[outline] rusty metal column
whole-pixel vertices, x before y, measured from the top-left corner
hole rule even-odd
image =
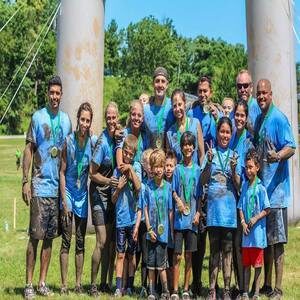
[[[298,146],[298,117],[296,91],[295,52],[293,29],[293,7],[290,0],[246,0],[247,32],[248,54],[248,65],[253,77],[254,85],[260,78],[266,78],[270,80],[272,85],[273,97],[275,103],[285,114],[288,118],[291,124],[296,143]],[[294,221],[300,218],[300,212],[299,189],[300,183],[299,178],[299,152],[297,147],[296,153],[290,161],[290,170],[292,203],[289,208],[289,221]]]
[[[68,113],[72,121],[73,129],[76,125],[76,113],[79,106],[82,102],[89,101],[93,107],[94,115],[92,128],[95,133],[99,134],[102,127],[103,95],[104,42],[104,10],[105,0],[62,0],[58,18],[58,39],[57,62],[57,73],[61,76],[63,85],[63,96],[61,106],[62,110]]]

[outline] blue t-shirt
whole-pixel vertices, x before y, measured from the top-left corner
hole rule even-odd
[[[96,144],[95,149],[93,153],[92,160],[93,163],[98,166],[98,172],[105,177],[109,178],[112,176],[115,165],[115,144],[114,139],[109,136],[107,129],[105,129],[99,137]],[[108,209],[113,209],[114,207],[111,201],[111,189],[109,185],[103,184],[99,184],[91,180],[90,187],[91,203],[93,210]],[[99,193],[100,197],[91,197],[95,193]]]
[[[185,166],[182,164],[178,164],[175,169],[173,174],[172,185],[172,191],[177,193],[177,194],[185,203],[189,205],[190,209],[190,213],[187,215],[185,215],[179,211],[175,201],[175,199],[173,203],[174,207],[174,230],[185,230],[187,229],[192,230],[197,233],[199,227],[193,224],[193,220],[198,208],[199,200],[202,194],[202,188],[200,180],[200,176],[201,172],[200,167],[195,163],[190,167]],[[190,192],[190,199],[188,199],[189,195]]]
[[[58,112],[55,116],[46,108],[42,108],[34,113],[27,133],[26,140],[34,144],[35,148],[33,155],[32,184],[32,195],[35,197],[58,197],[59,185],[59,173],[63,143],[66,136],[71,133],[71,123],[67,114],[61,111]],[[54,146],[59,150],[56,157],[51,157],[51,150]],[[51,120],[54,128],[52,131]]]
[[[291,199],[290,186],[290,178],[288,162],[286,159],[279,162],[270,163],[266,162],[267,154],[268,150],[273,147],[277,153],[278,152],[285,147],[295,148],[296,147],[291,127],[287,118],[274,104],[272,108],[270,105],[271,112],[265,120],[262,114],[258,117],[255,126],[255,138],[254,142],[261,157],[260,173],[260,177],[267,190],[271,208],[283,208],[288,207]]]
[[[137,209],[142,207],[139,207],[140,199],[140,194],[135,196],[134,191],[133,182],[128,182],[119,194],[117,199],[115,208],[116,216],[116,227],[118,228],[130,226],[134,225],[136,221],[136,216]],[[137,162],[133,162],[133,168],[136,174],[141,182],[141,165]],[[120,178],[122,174],[121,175],[120,171],[116,168],[113,173],[116,178]]]
[[[182,133],[178,131],[178,126],[175,122],[167,132],[167,137],[170,149],[173,150],[176,155],[177,160],[178,162],[182,161],[183,157],[180,146],[180,140]],[[191,118],[187,117],[187,130],[184,131],[188,131],[192,132],[196,139],[196,146],[195,150],[193,154],[193,162],[199,165],[198,144],[198,129],[197,131],[198,126],[200,126],[199,120],[195,118]]]
[[[204,142],[205,148],[207,143],[210,145],[211,140],[212,141],[214,145],[216,141],[216,122],[213,117],[211,113],[204,113],[203,108],[200,104],[197,104],[192,107],[186,114],[190,117],[197,118],[201,124]]]
[[[236,214],[237,193],[233,183],[233,179],[230,164],[230,160],[233,156],[234,152],[230,148],[225,149],[218,147],[213,149],[213,159],[211,165],[211,174],[208,183],[207,214],[207,226],[216,226],[232,228],[236,228],[237,224]],[[239,159],[236,168],[236,174],[240,176],[241,174],[241,167]],[[207,154],[202,165],[203,170],[207,163]],[[218,156],[217,149],[225,172],[225,176],[224,174]]]
[[[256,120],[261,113],[261,110],[255,98],[251,96],[247,103],[248,103],[248,113],[247,126],[249,130],[253,133],[256,121]]]
[[[173,114],[172,106],[170,98],[166,98],[161,106],[155,105],[153,101],[151,97],[150,102],[144,105],[144,124],[149,144],[149,147],[154,148],[159,148],[156,142],[158,138],[163,142],[165,133],[175,121],[175,118]]]
[[[145,207],[148,211],[150,225],[152,226],[154,232],[156,233],[158,241],[164,243],[168,244],[169,228],[170,224],[169,223],[169,213],[172,209],[172,199],[171,184],[164,180],[163,181],[163,186],[159,187],[158,188],[154,181],[152,179],[146,187],[145,196]],[[161,223],[165,229],[161,235],[158,234],[158,227]],[[147,239],[150,240],[149,234],[147,234]]]
[[[67,153],[67,160],[65,176],[66,186],[65,190],[68,209],[78,216],[82,218],[87,218],[88,212],[88,192],[87,185],[89,168],[89,164],[91,160],[92,152],[92,148],[91,139],[92,138],[88,137],[85,148],[80,148],[75,138],[74,132],[67,136],[65,141]],[[81,159],[82,165],[82,170],[79,178],[80,182],[79,189],[77,184],[78,176],[78,164]]]
[[[145,131],[141,130],[138,139],[138,147],[134,157],[134,161],[140,162],[141,160],[142,155],[143,151],[149,148],[149,142],[146,135]],[[124,134],[123,139],[116,144],[116,149],[121,148],[122,150],[124,142],[124,141],[126,137],[128,134],[132,134],[131,129],[128,127],[127,126],[124,130]]]
[[[237,208],[242,210],[247,224],[251,218],[257,215],[265,209],[270,207],[268,196],[265,188],[259,178],[257,178],[257,185],[253,184],[252,186],[249,186],[249,180],[243,183],[241,195],[238,204]],[[266,218],[264,217],[256,222],[256,224],[252,227],[247,235],[243,234],[242,243],[242,247],[248,247],[265,248],[267,247],[266,224]]]
[[[233,133],[229,144],[229,148],[236,152],[238,154],[240,163],[241,165],[241,179],[243,183],[246,179],[245,165],[245,161],[246,155],[249,150],[250,149],[254,148],[253,143],[252,144],[253,138],[252,136],[245,128],[239,139],[237,136],[236,128]]]

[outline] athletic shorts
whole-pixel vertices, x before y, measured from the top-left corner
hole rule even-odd
[[[184,242],[184,248],[185,252],[193,252],[197,250],[197,235],[194,231],[190,230],[174,230],[174,253],[178,254],[182,254],[182,247]]]
[[[225,252],[231,252],[233,247],[233,235],[235,230],[234,228],[220,227],[219,227],[212,226],[208,227],[209,240],[210,244],[210,252],[213,253],[224,251]]]
[[[131,225],[131,226],[116,228],[116,249],[118,253],[125,253],[125,252],[131,255],[134,255],[136,251],[137,245],[137,244],[133,239],[133,235],[134,225]]]
[[[267,241],[268,245],[273,245],[279,243],[284,243],[284,244],[288,242],[288,229],[287,212],[287,208],[271,208],[269,213],[266,218],[267,230]]]
[[[169,268],[172,268],[174,266],[173,259],[174,252],[174,248],[167,247],[168,261]]]
[[[242,250],[242,262],[244,267],[249,267],[251,266],[255,268],[261,267],[263,266],[264,256],[264,249],[258,248],[243,247]]]
[[[58,197],[32,197],[30,204],[30,217],[29,234],[31,238],[39,240],[49,239],[53,239],[58,236],[58,228],[59,210]]]
[[[148,255],[147,262],[147,268],[151,270],[164,270],[168,268],[167,245],[166,243],[162,243],[158,241],[154,242],[152,242],[149,240],[147,240],[147,251]]]

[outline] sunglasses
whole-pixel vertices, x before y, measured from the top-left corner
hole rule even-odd
[[[242,89],[242,86],[245,90],[246,89],[252,84],[250,83],[237,83],[237,87],[238,89]]]

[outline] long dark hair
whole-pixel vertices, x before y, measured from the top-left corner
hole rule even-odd
[[[80,116],[82,111],[86,111],[90,112],[91,118],[91,122],[92,124],[93,115],[93,111],[90,103],[89,102],[85,102],[81,104],[78,109],[77,114],[77,121],[76,132],[79,128],[79,122]],[[90,135],[90,131],[88,134]]]

